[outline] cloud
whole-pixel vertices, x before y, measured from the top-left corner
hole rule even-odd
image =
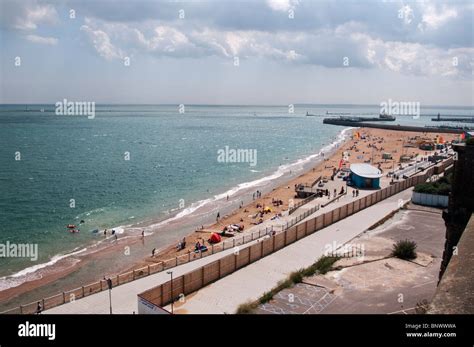
[[[100,21],[133,25],[152,23],[181,29],[184,25],[188,31],[192,28],[210,28],[217,31],[255,31],[272,33],[281,32],[311,32],[319,30],[332,29],[350,22],[361,23],[366,29],[365,33],[385,41],[397,41],[437,45],[441,47],[449,48],[472,43],[472,26],[474,6],[470,1],[457,1],[448,5],[438,1],[409,2],[408,6],[398,1],[349,1],[343,0],[305,1],[283,0],[249,1],[217,1],[195,2],[146,1],[138,0],[132,3],[120,2],[118,6],[116,0],[92,2],[73,2],[74,7],[86,16]],[[180,10],[184,10],[186,15],[184,20],[179,20],[178,15]],[[290,19],[287,12],[290,8],[294,10],[294,19]]]
[[[2,12],[1,17],[2,27],[9,29],[24,31],[32,31],[37,29],[39,25],[52,25],[58,23],[58,14],[55,7],[52,4],[40,3],[34,0],[14,1],[9,1],[7,0],[1,4]]]
[[[366,47],[367,59],[375,66],[384,69],[406,74],[423,76],[466,77],[472,76],[472,57],[474,54],[474,48],[461,48],[445,50],[432,46],[428,46],[415,43],[393,42],[384,42],[378,39],[373,39],[365,35],[355,35],[360,42]]]
[[[295,6],[299,4],[299,0],[267,0],[267,3],[270,8],[275,11],[279,11],[286,12],[290,10],[295,8]]]
[[[422,4],[421,5],[423,9],[422,20],[420,24],[419,22],[418,28],[423,31],[429,29],[438,29],[449,21],[454,19],[458,16],[458,12],[455,8],[443,5],[439,11],[435,5],[431,4]]]
[[[100,56],[108,60],[117,59],[121,59],[125,56],[122,51],[122,50],[114,46],[111,42],[109,35],[105,32],[101,30],[95,30],[87,25],[82,25],[80,29],[81,31],[85,32],[87,36]]]
[[[123,51],[132,51],[136,54],[145,53],[158,57],[197,58],[208,56],[216,56],[227,59],[237,56],[242,59],[264,58],[284,63],[313,65],[331,68],[378,68],[405,74],[433,76],[468,76],[472,74],[470,70],[470,56],[474,53],[473,48],[456,48],[445,50],[434,45],[397,41],[385,41],[367,34],[365,25],[357,22],[348,22],[335,28],[301,32],[283,31],[275,33],[253,30],[217,30],[213,28],[177,28],[165,25],[148,26],[141,28],[132,23],[110,23],[87,19],[87,24],[80,29],[87,33],[99,55],[109,60],[123,58]],[[454,65],[452,60],[456,57],[459,64]],[[348,66],[342,64],[347,58]]]
[[[51,45],[55,45],[58,43],[58,39],[53,37],[47,37],[36,35],[30,34],[25,37],[28,41],[39,44]]]
[[[156,57],[193,58],[216,56],[226,59],[237,56],[243,59],[261,58],[292,64],[304,64],[334,68],[344,68],[343,61],[348,58],[350,68],[378,68],[410,75],[472,76],[471,59],[473,40],[471,30],[474,6],[464,3],[449,6],[432,2],[412,3],[408,5],[392,2],[344,3],[344,11],[341,11],[341,3],[336,1],[304,2],[289,0],[270,1],[240,4],[233,2],[212,2],[212,10],[207,3],[160,3],[161,12],[153,4],[138,2],[129,18],[121,9],[100,5],[87,8],[92,17],[86,17],[86,23],[81,29],[88,37],[99,55],[109,60],[122,58],[125,52],[136,54],[149,54]],[[295,19],[291,19],[283,12],[295,8]],[[178,20],[178,11],[182,7],[185,11],[186,19]],[[457,54],[461,64],[454,66],[451,61]],[[102,19],[105,8],[109,8],[106,19]],[[149,11],[137,11],[143,7]]]

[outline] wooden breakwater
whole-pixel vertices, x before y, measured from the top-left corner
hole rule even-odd
[[[454,129],[439,127],[429,127],[414,126],[402,125],[380,124],[368,123],[364,122],[344,120],[335,118],[325,118],[323,121],[324,124],[338,125],[342,126],[359,127],[374,128],[390,130],[401,131],[425,132],[436,133],[451,133],[458,134],[463,133],[464,130],[460,129]]]

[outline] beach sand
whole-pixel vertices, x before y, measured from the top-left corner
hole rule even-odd
[[[449,142],[459,137],[455,134],[422,133],[402,131],[391,131],[369,128],[351,129],[349,138],[338,146],[332,155],[325,158],[313,168],[283,184],[230,214],[223,216],[215,223],[211,225],[206,225],[204,231],[195,231],[186,236],[186,248],[177,252],[176,245],[181,240],[177,239],[175,243],[158,251],[153,257],[149,256],[127,268],[124,272],[139,268],[173,258],[194,251],[194,245],[198,241],[209,247],[208,239],[211,235],[212,231],[221,232],[224,226],[231,224],[243,224],[244,232],[254,225],[261,217],[251,218],[262,210],[261,206],[269,206],[273,212],[262,215],[262,219],[267,220],[284,211],[288,210],[289,203],[292,199],[296,203],[302,200],[295,197],[295,186],[299,184],[311,185],[318,177],[323,176],[330,178],[334,169],[338,167],[343,154],[350,155],[348,164],[353,163],[370,162],[381,169],[384,175],[393,168],[398,166],[401,155],[415,156],[434,153],[418,149],[416,142],[423,140],[434,142],[438,135],[442,136],[444,140]],[[18,286],[0,292],[0,303],[8,299],[33,290],[46,284],[68,275],[87,261],[91,261],[100,254],[94,254],[81,261],[73,268],[67,268],[34,281],[24,283]],[[124,245],[139,242],[141,235],[134,239],[121,240],[104,251],[108,254],[112,252],[122,252]],[[391,153],[393,160],[382,160],[382,153]],[[284,203],[279,206],[274,206],[271,200],[280,200]],[[154,248],[153,244],[149,244],[150,252]],[[405,147],[411,143],[414,147]],[[228,238],[222,237],[222,242]],[[98,276],[97,281],[103,278]]]

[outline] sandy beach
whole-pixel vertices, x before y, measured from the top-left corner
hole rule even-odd
[[[295,198],[295,186],[299,184],[311,185],[318,177],[330,177],[339,166],[343,157],[348,159],[345,164],[368,162],[380,168],[385,176],[391,170],[399,165],[401,155],[412,156],[434,153],[418,149],[417,143],[421,141],[436,142],[437,136],[441,136],[443,141],[451,141],[458,138],[458,135],[448,134],[421,133],[363,128],[358,128],[350,131],[346,141],[338,145],[333,154],[322,158],[318,164],[304,173],[277,187],[270,192],[259,197],[255,192],[252,202],[244,205],[227,215],[223,215],[213,224],[203,226],[204,230],[191,231],[185,238],[186,245],[182,250],[177,250],[178,239],[167,247],[159,249],[151,256],[153,244],[148,241],[146,246],[151,255],[131,265],[123,272],[168,260],[193,251],[197,242],[208,247],[211,245],[208,240],[213,232],[220,233],[226,225],[237,224],[243,226],[243,233],[260,222],[265,221],[272,218],[288,209],[290,202],[297,203],[302,199]],[[78,268],[102,256],[116,254],[120,256],[124,246],[144,241],[142,235],[120,239],[99,252],[91,253],[74,265],[66,264],[57,271],[34,281],[27,282],[0,292],[0,302],[4,302],[23,293],[32,291],[65,276],[74,276],[73,272]],[[383,159],[381,154],[390,153],[393,159]],[[269,207],[272,211],[268,213],[261,213],[265,207]],[[273,204],[272,201],[281,201],[281,204]],[[230,238],[222,235],[222,241]],[[103,278],[98,276],[97,281]],[[237,231],[236,236],[241,235]]]

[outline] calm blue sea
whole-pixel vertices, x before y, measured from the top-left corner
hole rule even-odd
[[[343,128],[321,124],[326,112],[376,116],[379,112],[379,106],[296,105],[292,115],[285,106],[186,106],[184,114],[179,113],[177,105],[162,106],[146,105],[97,105],[95,119],[89,119],[85,116],[59,116],[54,114],[54,105],[0,105],[0,243],[36,243],[39,248],[39,259],[34,262],[21,258],[0,259],[0,276],[16,275],[21,270],[49,262],[59,255],[80,249],[97,241],[94,229],[117,228],[145,221],[159,222],[176,215],[184,216],[196,207],[230,195],[238,195],[239,190],[256,188],[266,182],[265,177],[278,178],[283,171],[291,170],[292,164],[313,154],[336,139]],[[401,117],[394,123],[407,124],[430,124],[430,117],[440,112],[444,116],[473,116],[473,108],[448,108],[433,107],[423,108],[421,118]],[[247,163],[218,163],[217,151],[226,147],[233,149],[249,149],[257,151],[257,165],[251,166]],[[65,227],[68,223],[78,224],[82,219],[86,223],[79,225],[80,234],[69,234]],[[318,117],[305,117],[307,111]]]

